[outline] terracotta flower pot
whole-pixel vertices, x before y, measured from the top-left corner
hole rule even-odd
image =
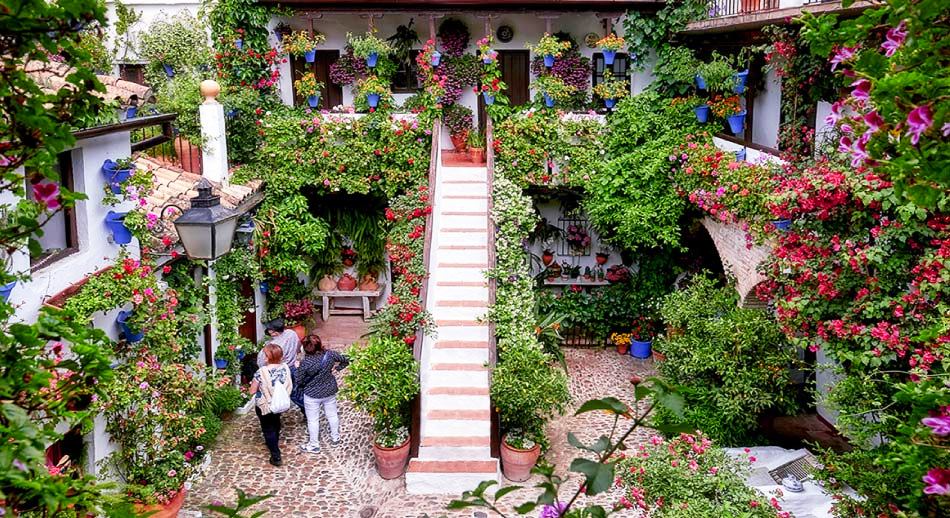
[[[478,163],[478,164],[486,162],[486,156],[484,148],[476,148],[472,147],[469,151],[470,151],[470,156],[473,163]]]
[[[196,146],[192,144],[184,138],[179,136],[174,141],[174,146],[176,154],[180,161],[182,169],[192,173],[198,174],[202,174],[202,150],[200,146]]]
[[[501,456],[503,476],[507,479],[514,482],[522,482],[530,478],[530,471],[535,465],[540,455],[540,445],[537,444],[529,450],[522,450],[511,447],[503,438],[501,446]]]
[[[337,282],[330,276],[326,274],[318,283],[318,288],[322,291],[332,291],[336,289]]]
[[[342,260],[343,264],[343,265],[347,267],[351,267],[355,264],[354,263],[353,259],[347,258]]]
[[[177,517],[185,499],[186,491],[183,487],[168,503],[163,505],[159,504],[146,505],[144,504],[135,504],[135,508],[138,514],[142,514],[153,513],[149,515],[152,518],[175,518]]]
[[[346,272],[337,282],[337,286],[338,290],[343,291],[351,291],[355,289],[357,285],[356,279]]]
[[[302,324],[300,324],[293,326],[292,329],[298,336],[298,338],[302,340],[307,335],[307,331],[306,327]]]
[[[542,257],[542,261],[545,266],[549,266],[553,261],[554,257],[553,253],[543,253]]]
[[[467,130],[465,132],[450,135],[450,137],[456,152],[465,152],[467,148],[468,134]]]
[[[599,252],[596,256],[596,260],[597,264],[602,265],[606,264],[608,260],[609,256],[606,254],[600,254]]]
[[[358,288],[362,291],[376,291],[379,287],[378,283],[375,276],[371,274],[367,274],[362,277]]]
[[[627,354],[629,344],[617,344],[616,346],[617,352],[618,354],[623,355]]]
[[[372,448],[376,462],[379,475],[384,479],[394,479],[403,475],[405,471],[410,451],[410,441],[408,438],[403,444],[394,448],[385,448],[378,445],[374,442]]]

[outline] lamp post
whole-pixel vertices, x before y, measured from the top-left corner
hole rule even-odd
[[[197,185],[198,196],[191,198],[191,207],[183,212],[173,223],[187,256],[191,259],[215,260],[230,251],[237,226],[239,213],[220,205],[220,196],[212,195],[212,184],[203,177]]]

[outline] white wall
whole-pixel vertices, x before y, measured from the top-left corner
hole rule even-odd
[[[620,255],[616,252],[608,249],[601,242],[600,236],[590,223],[587,215],[581,210],[581,216],[588,219],[587,231],[591,238],[590,254],[586,256],[575,256],[568,254],[559,254],[562,247],[560,240],[550,243],[536,243],[530,246],[529,252],[540,257],[546,248],[555,252],[554,261],[560,264],[564,262],[579,266],[583,275],[585,267],[590,267],[592,271],[596,265],[596,254],[601,251],[609,252],[608,262],[603,267],[605,271],[610,266],[621,262]],[[560,203],[556,201],[538,204],[539,217],[545,218],[548,224],[560,227],[559,220],[562,216]],[[539,272],[532,270],[533,274]]]
[[[131,0],[123,3],[141,14],[141,20],[133,26],[130,32],[135,33],[146,31],[153,21],[167,19],[183,10],[190,12],[193,17],[197,17],[202,2],[193,0]],[[117,41],[115,30],[115,23],[117,19],[115,12],[115,1],[109,0],[106,3],[109,25],[107,29],[108,39],[106,43],[108,49],[114,49]],[[133,63],[142,62],[133,50],[123,60],[124,46],[116,56],[116,63]]]
[[[765,78],[765,88],[754,96],[754,114],[752,142],[774,148],[778,148],[778,138],[781,119],[781,82],[774,71],[769,71]]]

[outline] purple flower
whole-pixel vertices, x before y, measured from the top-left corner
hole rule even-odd
[[[538,518],[560,518],[567,506],[567,502],[555,502],[554,504],[550,504],[543,506],[540,513]]]
[[[851,163],[852,167],[858,167],[864,163],[869,158],[869,154],[867,152],[866,145],[870,139],[870,133],[866,132],[853,144],[850,150],[852,157],[852,161]]]
[[[907,135],[911,136],[911,143],[917,146],[921,134],[928,130],[933,123],[933,119],[931,109],[929,105],[924,105],[916,108],[908,114],[907,121],[909,128]]]
[[[139,388],[143,390],[147,389],[149,386],[148,382],[142,381],[144,382],[140,383]]]
[[[857,47],[842,47],[837,49],[834,54],[830,60],[831,66],[832,71],[836,70],[838,65],[847,61],[851,59],[854,55]]]
[[[941,128],[942,136],[946,137],[950,136],[950,122],[944,123]]]
[[[878,131],[885,123],[884,119],[880,116],[876,110],[872,110],[872,111],[866,114],[863,119],[866,124],[867,124],[869,132],[874,133]]]
[[[891,57],[896,52],[906,39],[907,33],[905,26],[906,25],[905,21],[902,21],[897,27],[889,29],[886,35],[886,41],[881,46],[887,57]]]
[[[840,100],[832,104],[830,113],[825,119],[825,123],[832,126],[836,124],[842,117],[841,111],[844,106],[844,102]]]
[[[928,485],[924,489],[925,494],[945,495],[950,494],[950,470],[942,468],[934,468],[929,470],[925,476],[921,479]]]
[[[28,471],[26,464],[19,459],[14,459],[12,462],[12,466],[17,469],[24,472]]]
[[[172,469],[168,471],[167,475],[169,478],[173,478],[174,477],[177,475],[177,471],[173,469]]]
[[[863,102],[869,100],[869,93],[871,88],[871,84],[869,80],[865,79],[860,79],[849,85],[855,88],[852,92],[852,97],[859,101]]]
[[[931,432],[935,435],[942,436],[950,435],[950,416],[941,416],[937,417],[928,417],[921,420],[921,423],[931,428]]]
[[[838,151],[842,153],[846,153],[850,152],[852,144],[852,139],[847,136],[842,136],[839,141]]]

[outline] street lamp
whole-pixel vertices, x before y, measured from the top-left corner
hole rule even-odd
[[[212,185],[206,178],[202,178],[197,186],[198,196],[191,198],[191,207],[185,211],[173,222],[187,256],[191,259],[214,260],[230,251],[237,226],[239,213],[220,205],[220,196],[212,195]]]

